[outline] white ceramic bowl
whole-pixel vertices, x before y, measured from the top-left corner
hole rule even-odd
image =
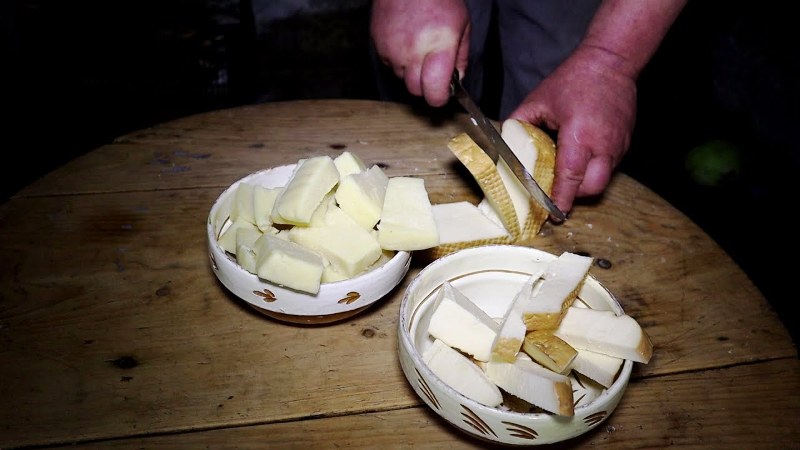
[[[552,254],[528,247],[509,245],[489,245],[461,250],[434,261],[422,270],[411,282],[401,303],[398,332],[401,367],[408,381],[421,399],[436,413],[464,432],[484,440],[512,445],[540,445],[562,441],[582,434],[596,427],[606,419],[617,406],[628,384],[633,364],[630,360],[624,361],[615,381],[608,389],[592,388],[574,383],[576,404],[572,418],[546,413],[527,413],[515,412],[503,407],[491,408],[476,402],[455,391],[434,374],[422,359],[422,353],[434,342],[427,332],[426,324],[430,317],[437,290],[445,280],[473,300],[492,317],[499,317],[530,275],[556,257]],[[590,276],[581,291],[575,305],[580,302],[595,309],[613,310],[617,315],[624,314],[620,304],[597,280]]]
[[[255,183],[270,188],[284,186],[289,179],[296,165],[292,164],[255,172],[235,182],[219,196],[211,208],[207,221],[207,240],[210,262],[214,273],[226,288],[260,312],[279,320],[293,323],[316,324],[336,322],[354,316],[376,302],[397,286],[407,273],[410,263],[410,253],[403,251],[397,252],[380,266],[348,280],[321,284],[319,292],[315,295],[295,290],[271,283],[244,269],[236,261],[235,257],[225,252],[217,243],[217,236],[230,222],[226,214],[230,211],[230,203],[239,184],[243,182]]]

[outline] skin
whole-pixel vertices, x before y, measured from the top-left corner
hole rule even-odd
[[[628,150],[636,118],[636,81],[641,71],[652,57],[672,24],[686,4],[686,0],[605,0],[598,9],[583,40],[571,55],[533,90],[509,116],[558,132],[557,143],[558,148],[552,197],[555,204],[564,212],[570,211],[576,198],[599,195],[606,189],[614,171]],[[423,97],[430,106],[443,106],[449,97],[449,78],[454,68],[463,74],[467,65],[470,26],[468,11],[462,0],[374,0],[370,30],[379,57],[404,81],[409,93]]]

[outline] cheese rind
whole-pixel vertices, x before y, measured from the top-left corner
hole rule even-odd
[[[257,275],[261,278],[277,284],[301,291],[316,294],[319,290],[321,277],[324,266],[322,257],[316,253],[300,245],[269,234],[264,234],[255,242],[255,251],[257,255]]]
[[[480,361],[488,361],[491,356],[493,343],[499,329],[498,323],[466,296],[451,285],[449,282],[445,281],[440,288],[435,299],[427,331],[432,336]]]
[[[466,397],[486,406],[493,407],[500,405],[503,401],[502,394],[497,386],[489,380],[482,370],[468,358],[438,339],[422,354],[423,360],[435,375],[452,388]]]
[[[523,351],[527,354],[535,361],[548,369],[561,374],[567,374],[572,367],[572,364],[578,353],[578,351],[548,330],[535,330],[526,334],[522,346]]]
[[[308,225],[314,212],[322,201],[326,194],[334,188],[339,181],[339,174],[331,156],[318,156],[299,161],[297,168],[276,200],[271,215],[273,222],[277,223],[297,225]]]
[[[612,311],[593,310],[588,308],[569,307],[554,334],[576,348],[600,353],[641,363],[648,363],[652,355],[653,348],[651,340],[635,319],[627,315],[618,316]]]
[[[485,372],[488,378],[499,387],[509,393],[554,414],[565,416],[574,416],[573,394],[571,382],[567,376],[553,372],[526,358],[518,358],[512,363],[497,361],[489,361],[486,365]]]
[[[432,207],[422,178],[410,177],[393,177],[388,180],[380,222],[377,226],[378,232],[378,239],[382,248],[388,250],[401,250],[406,251],[421,250],[436,246],[439,242],[439,238],[436,223],[433,216]]]

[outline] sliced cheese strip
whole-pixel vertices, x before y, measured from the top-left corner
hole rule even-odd
[[[433,216],[432,207],[422,178],[410,177],[393,177],[388,180],[380,222],[377,226],[378,232],[378,239],[382,248],[386,250],[398,250],[409,251],[427,249],[435,246],[440,242],[435,220]]]
[[[502,394],[497,386],[489,380],[482,370],[467,357],[450,347],[442,341],[437,339],[422,355],[424,361],[435,375],[452,388],[466,397],[486,406],[493,407],[500,405],[503,401]]]
[[[252,193],[254,222],[262,232],[268,230],[272,225],[271,212],[277,198],[282,190],[282,188],[267,188],[259,185],[255,185]]]
[[[234,200],[230,214],[231,220],[243,220],[255,224],[253,199],[254,185],[250,183],[240,182],[238,185],[234,194]]]
[[[526,326],[523,320],[523,314],[522,307],[529,302],[533,293],[534,285],[540,278],[542,273],[540,272],[529,277],[523,285],[508,309],[501,322],[500,328],[492,345],[492,358],[494,359],[514,363],[521,348],[527,332]]]
[[[257,270],[256,267],[257,261],[255,249],[255,242],[260,238],[263,233],[257,228],[243,227],[236,230],[236,259],[238,264],[247,271],[255,274]]]
[[[380,219],[387,187],[389,179],[379,166],[375,165],[367,170],[361,172],[348,175],[341,179],[340,183],[335,192],[335,199],[341,209],[349,215],[360,225],[366,229],[373,229]]]
[[[548,264],[543,280],[531,299],[524,308],[524,320],[528,330],[547,329],[556,329],[566,309],[570,307],[576,298],[592,264],[593,258],[568,252],[564,252],[557,258]]]
[[[537,182],[545,193],[552,194],[552,190],[556,152],[556,146],[553,140],[541,129],[527,122],[514,119],[508,119],[503,122],[501,135],[523,165]],[[523,216],[525,220],[520,220],[521,226],[519,241],[528,242],[535,237],[549,216],[547,210],[535,201],[531,201],[530,196],[520,182],[515,179],[514,188],[507,187],[515,205],[522,204],[527,211],[518,212],[518,216]]]
[[[269,234],[264,234],[255,242],[255,251],[257,255],[257,275],[261,278],[277,284],[301,291],[316,294],[319,290],[324,263],[322,257],[316,253],[300,245]]]
[[[367,169],[366,165],[360,157],[354,153],[348,151],[344,151],[334,159],[334,163],[339,174],[340,180],[351,174],[363,172]]]
[[[491,356],[493,343],[499,329],[499,324],[489,316],[469,298],[452,286],[449,282],[445,281],[439,289],[433,305],[433,310],[428,327],[428,333],[432,336],[461,351],[470,355],[480,361],[488,361]]]
[[[334,188],[339,181],[339,173],[331,157],[324,155],[298,161],[298,166],[275,202],[271,216],[274,223],[298,225],[308,225],[314,212],[327,194]]]
[[[549,370],[526,358],[519,358],[513,363],[498,361],[489,361],[486,365],[486,376],[499,387],[509,393],[554,414],[565,416],[574,416],[572,383],[568,377]]]
[[[606,388],[612,385],[624,360],[621,358],[581,349],[577,349],[577,354],[572,363],[572,369],[577,372],[593,380]]]
[[[427,253],[434,259],[464,248],[482,245],[497,244],[511,244],[513,239],[511,235],[497,222],[488,217],[476,206],[466,201],[459,202],[438,204],[431,205],[441,243]]]
[[[648,363],[652,355],[653,347],[649,337],[640,326],[635,319],[627,315],[616,316],[612,311],[605,311],[576,307],[569,307],[554,334],[576,348],[592,351],[641,363]]]

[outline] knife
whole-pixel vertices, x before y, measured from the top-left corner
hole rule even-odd
[[[451,93],[469,114],[473,125],[481,132],[481,136],[485,137],[488,145],[484,146],[483,149],[496,165],[500,156],[502,157],[514,174],[534,199],[548,211],[550,215],[559,222],[566,221],[566,215],[559,209],[542,189],[503,139],[500,134],[491,122],[479,109],[461,83],[458,71],[454,70],[451,82]]]

